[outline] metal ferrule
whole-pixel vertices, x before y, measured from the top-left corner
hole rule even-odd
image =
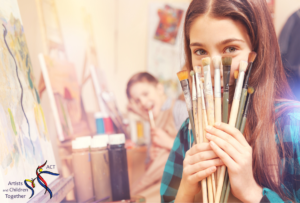
[[[206,65],[208,66],[203,66],[204,74],[204,87],[205,95],[213,95],[212,85],[211,78],[210,69],[210,65]]]
[[[223,88],[224,92],[229,92],[229,86],[230,76],[230,72],[231,66],[224,66],[223,69]]]
[[[193,75],[192,81],[193,85],[192,86],[192,98],[193,102],[195,100],[197,100],[197,95],[196,91],[197,93],[196,88],[196,83],[195,78]]]
[[[248,74],[246,75],[245,84],[244,82],[244,87],[242,88],[247,89],[248,87],[248,83],[250,76],[253,64],[253,62],[250,62],[248,65],[248,69],[247,67],[248,71]]]
[[[233,99],[240,100],[242,89],[243,85],[243,81],[245,73],[246,72],[240,72],[238,77],[235,91]]]
[[[191,96],[189,88],[189,82],[187,79],[185,80],[180,81],[180,85],[181,84],[185,99],[186,104],[188,111],[191,110],[192,110],[192,105]]]
[[[221,89],[220,74],[220,69],[215,69],[214,74],[214,92],[215,98],[221,98]]]
[[[195,76],[196,80],[197,92],[197,97],[200,98],[202,97],[201,90],[202,92],[200,83],[201,81],[201,77],[200,73],[196,73]]]

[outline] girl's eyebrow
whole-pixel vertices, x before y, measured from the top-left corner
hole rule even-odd
[[[234,38],[229,38],[231,39],[227,39],[222,41],[217,44],[219,45],[223,45],[227,44],[231,42],[238,41],[238,42],[247,43],[243,40]],[[204,46],[204,44],[198,42],[194,42],[190,44],[190,47],[195,46]]]

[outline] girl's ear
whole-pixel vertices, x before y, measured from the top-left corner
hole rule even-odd
[[[159,82],[156,86],[156,88],[158,92],[160,95],[164,95],[164,86],[160,83]]]

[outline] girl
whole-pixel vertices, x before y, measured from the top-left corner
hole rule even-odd
[[[213,126],[206,128],[208,143],[199,144],[189,147],[193,140],[193,136],[189,137],[188,120],[184,122],[176,138],[164,171],[160,192],[162,202],[193,202],[195,195],[201,191],[198,182],[207,177],[216,171],[216,167],[225,164],[228,170],[232,194],[242,202],[281,202],[287,200],[299,202],[300,196],[300,165],[298,157],[300,153],[299,133],[300,121],[299,104],[292,101],[293,97],[287,82],[282,64],[278,45],[271,17],[265,0],[193,0],[190,5],[186,14],[184,29],[185,50],[187,66],[190,71],[194,66],[201,65],[201,59],[205,57],[222,56],[232,56],[232,62],[230,84],[234,83],[233,72],[238,69],[238,65],[241,60],[247,61],[249,52],[255,51],[257,56],[252,69],[249,85],[255,87],[255,92],[252,96],[244,136],[236,129],[224,123],[217,123]],[[211,65],[212,80],[214,72]]]
[[[129,102],[128,108],[142,117],[146,120],[148,120],[148,110],[151,109],[154,117],[156,127],[151,129],[151,134],[152,144],[150,151],[151,162],[145,175],[138,185],[133,190],[133,194],[149,186],[150,184],[161,180],[165,163],[166,163],[167,159],[177,133],[181,125],[188,116],[186,106],[184,102],[179,100],[173,100],[167,97],[164,92],[164,88],[162,84],[160,84],[156,78],[147,72],[140,72],[131,77],[127,85],[127,89],[126,91]]]

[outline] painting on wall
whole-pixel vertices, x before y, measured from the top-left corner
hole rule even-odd
[[[160,19],[156,30],[154,38],[163,42],[174,44],[176,40],[178,31],[181,21],[184,10],[180,9],[173,8],[173,7],[169,5],[165,5],[164,8],[158,9],[157,13]]]
[[[185,65],[183,43],[183,26],[185,13],[190,3],[170,3],[168,4],[156,2],[150,4],[148,17],[149,21],[148,26],[148,42],[147,65],[147,70],[156,77],[164,86],[166,94],[170,97],[175,98],[182,93],[181,92],[176,72],[180,71]]]
[[[44,115],[39,96],[33,81],[32,66],[30,58],[18,5],[17,0],[0,0],[0,94],[0,189],[1,193],[0,198],[0,202],[5,202],[12,201],[6,196],[4,190],[10,188],[9,182],[24,182],[25,179],[30,179],[36,177],[36,169],[38,165],[42,165],[46,160],[49,164],[56,165],[52,147],[48,133]],[[48,185],[58,177],[47,177]],[[26,201],[30,196],[30,192],[22,194],[26,196]],[[18,194],[18,192],[8,192],[6,194],[13,195]],[[42,190],[42,188],[37,187],[35,191],[36,193]],[[26,189],[24,183],[17,186]]]
[[[65,60],[54,59],[50,57],[40,54],[39,57],[41,65],[42,71],[46,86],[53,114],[57,129],[58,136],[61,141],[75,138],[75,137],[87,135],[91,135],[93,132],[92,128],[89,124],[89,120],[84,108],[81,95],[81,91],[76,72],[74,64],[71,63]]]

